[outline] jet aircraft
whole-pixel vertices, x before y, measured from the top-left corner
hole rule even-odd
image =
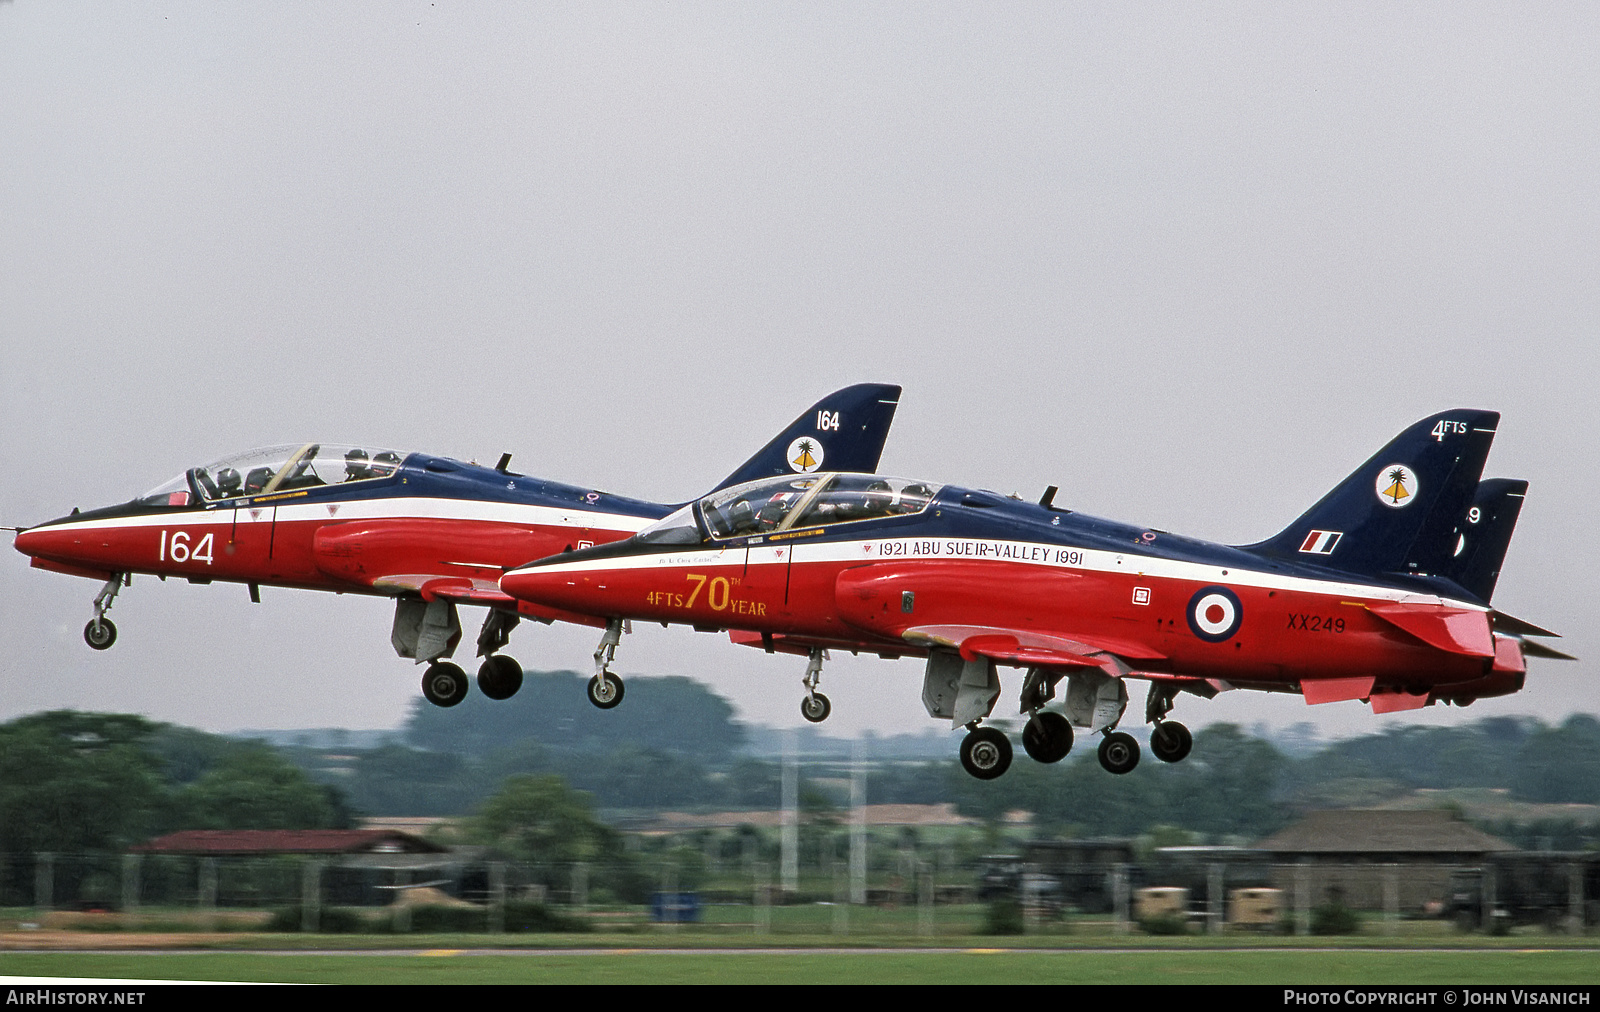
[[[486,605],[490,609],[478,636],[479,689],[492,699],[510,698],[522,684],[522,666],[499,652],[522,617],[601,624],[605,622],[513,600],[497,588],[503,570],[530,560],[626,538],[678,508],[511,472],[509,453],[492,468],[436,456],[362,446],[309,442],[249,451],[195,467],[125,504],[73,513],[18,532],[14,544],[37,568],[104,581],[83,636],[91,648],[107,650],[118,634],[105,613],[134,573],[246,584],[255,603],[262,585],[392,596],[397,602],[391,642],[399,656],[429,663],[422,692],[435,705],[455,706],[469,690],[464,670],[449,661],[461,636],[457,605]],[[861,383],[821,399],[717,487],[783,475],[796,476],[828,466],[876,469],[898,401],[900,386]],[[590,701],[607,708],[621,701],[622,684],[614,679],[591,685]]]
[[[810,721],[826,719],[831,704],[815,689],[828,648],[927,658],[922,699],[929,714],[969,729],[959,752],[966,771],[983,780],[1001,775],[1011,763],[1011,743],[997,728],[981,726],[1001,693],[997,665],[1025,669],[1020,691],[1024,749],[1039,762],[1059,762],[1072,746],[1074,729],[1101,734],[1098,761],[1112,774],[1132,771],[1141,756],[1137,739],[1117,729],[1128,703],[1128,679],[1148,680],[1145,716],[1156,758],[1173,763],[1189,754],[1193,737],[1169,715],[1180,692],[1207,698],[1232,688],[1298,693],[1313,704],[1360,699],[1380,713],[1513,693],[1524,686],[1526,657],[1568,657],[1532,638],[1557,635],[1499,612],[1489,604],[1528,483],[1502,479],[1480,480],[1499,415],[1458,408],[1412,424],[1281,533],[1257,544],[1231,547],[1084,515],[1056,505],[1054,486],[1036,503],[983,491],[887,476],[830,472],[769,478],[716,491],[623,541],[534,562],[505,573],[500,588],[521,601],[609,620],[595,676],[603,681],[625,618],[729,630],[734,642],[808,656],[802,714]],[[1045,708],[1065,679],[1061,712]]]

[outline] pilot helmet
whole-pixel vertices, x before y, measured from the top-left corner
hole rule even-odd
[[[347,479],[370,476],[369,457],[366,451],[360,448],[352,448],[344,455]]]
[[[872,482],[867,486],[863,498],[863,505],[867,513],[881,513],[888,512],[893,502],[893,493],[892,486],[886,481],[880,479]]]
[[[237,469],[230,467],[224,467],[218,471],[216,478],[217,489],[222,497],[230,497],[238,494],[242,486],[242,477]]]

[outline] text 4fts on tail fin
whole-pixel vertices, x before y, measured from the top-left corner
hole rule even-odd
[[[1361,576],[1389,574],[1436,575],[1451,569],[1462,525],[1472,506],[1499,417],[1498,412],[1457,408],[1422,419],[1404,430],[1277,536],[1245,549],[1266,556],[1315,564]]]
[[[745,482],[782,475],[823,470],[868,473],[876,471],[901,392],[899,385],[859,384],[832,393],[808,409],[749,460],[720,483],[713,491]]]

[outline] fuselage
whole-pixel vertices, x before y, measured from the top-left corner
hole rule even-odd
[[[130,573],[384,595],[415,593],[514,606],[496,587],[505,568],[547,555],[625,538],[669,512],[671,507],[424,454],[392,455],[392,464],[346,464],[347,448],[305,444],[252,453],[277,465],[260,467],[260,480],[243,480],[244,467],[203,466],[129,503],[68,515],[19,532],[14,545],[38,567],[95,578]],[[232,471],[230,484],[218,480]]]
[[[740,530],[708,516],[733,501],[726,492],[718,505],[707,499],[631,540],[534,563],[503,576],[500,587],[515,598],[589,615],[676,622],[901,656],[985,641],[988,650],[1010,638],[1019,667],[1090,650],[1114,654],[1137,672],[1207,679],[1230,685],[1318,694],[1318,685],[1355,684],[1349,699],[1380,691],[1449,696],[1448,686],[1462,686],[1462,698],[1514,690],[1521,685],[1522,661],[1513,641],[1493,634],[1484,605],[1443,595],[1425,578],[1400,575],[1379,582],[1353,581],[1349,574],[972,490],[879,478],[897,509],[818,514],[819,499],[797,502],[792,516],[765,530]],[[758,485],[746,498],[764,503],[780,485]],[[931,491],[906,502],[903,489]]]

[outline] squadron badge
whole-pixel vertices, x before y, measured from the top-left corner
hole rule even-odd
[[[792,470],[801,473],[811,473],[821,468],[824,456],[824,450],[820,442],[815,437],[803,436],[794,440],[788,448],[786,459]]]
[[[1388,466],[1382,469],[1377,479],[1375,488],[1378,499],[1386,506],[1393,508],[1403,508],[1412,502],[1418,492],[1418,482],[1415,472],[1407,466],[1397,464]]]

